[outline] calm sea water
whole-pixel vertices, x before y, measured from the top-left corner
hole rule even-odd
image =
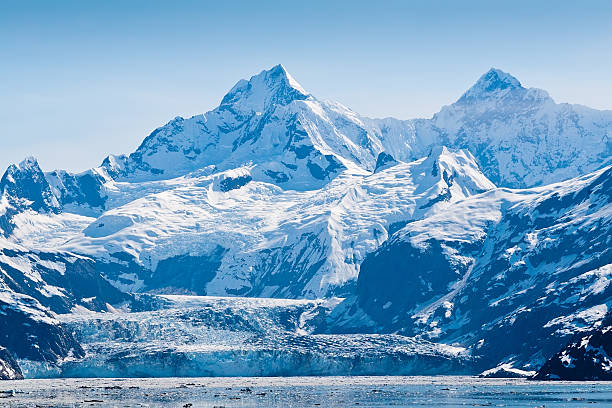
[[[0,382],[0,407],[71,407],[80,406],[119,407],[145,406],[152,407],[388,407],[440,406],[445,407],[486,406],[505,407],[612,407],[612,383],[582,382],[536,382],[512,379],[481,379],[470,377],[296,377],[274,378],[174,378],[152,379],[63,379],[8,381]]]

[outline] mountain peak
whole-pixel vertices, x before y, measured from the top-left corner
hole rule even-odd
[[[498,90],[520,88],[522,87],[520,82],[513,76],[505,72],[495,68],[491,68],[486,73],[481,76],[473,88],[477,87],[482,90],[490,92]]]
[[[292,86],[306,93],[306,92],[301,86],[290,74],[287,70],[284,65],[278,63],[277,65],[268,70],[263,70],[262,73],[267,72],[268,75],[275,76],[284,81],[290,82]]]
[[[25,158],[16,166],[19,170],[23,170],[32,169],[39,170],[40,168],[38,162],[36,158],[32,156],[29,156]]]
[[[283,65],[279,64],[270,69],[261,71],[259,74],[253,76],[248,80],[241,80],[226,94],[221,103],[220,109],[232,108],[234,110],[258,112],[263,112],[275,105],[286,105],[295,100],[301,100],[308,99],[310,96],[298,82],[291,76]]]
[[[495,68],[490,69],[478,79],[478,80],[460,99],[460,101],[465,100],[485,98],[502,94],[504,94],[515,89],[524,89],[519,81],[513,76],[505,72]]]
[[[36,159],[32,157],[28,157],[17,165],[13,164],[8,168],[0,180],[0,194],[9,196],[13,207],[23,209],[29,208],[38,211],[49,211],[58,212],[60,207],[58,200],[53,194],[50,186]],[[4,231],[6,232],[6,223],[4,223]]]
[[[14,182],[16,176],[18,178],[24,175],[38,177],[43,174],[39,166],[37,159],[31,156],[29,156],[17,164],[11,164],[7,169],[0,183],[0,186],[4,186],[5,184],[10,182]]]
[[[425,173],[429,173],[434,179],[444,181],[449,187],[457,180],[464,190],[464,194],[474,194],[495,188],[495,186],[482,172],[479,167],[476,159],[468,150],[462,149],[450,149],[443,145],[433,146],[427,157],[422,161],[421,166]]]

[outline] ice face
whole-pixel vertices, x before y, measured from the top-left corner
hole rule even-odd
[[[51,366],[28,361],[20,361],[25,376],[29,378],[61,375],[69,377],[93,376],[110,377],[216,376],[357,375],[392,373],[401,374],[419,374],[453,372],[470,372],[463,349],[398,335],[328,335],[315,333],[324,322],[324,316],[338,303],[337,299],[312,301],[300,300],[229,298],[191,296],[141,296],[134,305],[142,305],[141,309],[108,313],[76,313],[59,315],[67,330],[74,333],[86,351],[86,357],[66,359],[58,365]]]

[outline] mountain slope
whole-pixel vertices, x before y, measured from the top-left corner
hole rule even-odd
[[[75,309],[96,311],[107,310],[109,304],[123,303],[131,300],[131,296],[120,292],[101,277],[94,269],[91,260],[71,254],[58,252],[50,253],[29,251],[0,238],[0,330],[3,334],[0,338],[0,348],[6,348],[9,358],[3,359],[6,363],[7,376],[11,374],[9,368],[13,366],[13,375],[18,377],[21,373],[20,366],[34,362],[55,365],[67,358],[84,357],[83,350],[71,332],[62,327],[57,319],[57,313],[69,313]],[[11,358],[17,359],[17,365],[11,363]]]
[[[612,166],[583,177],[537,189],[523,190],[495,189],[463,200],[420,221],[410,223],[364,260],[358,280],[356,294],[339,307],[334,316],[335,331],[346,332],[356,331],[397,332],[422,336],[447,343],[456,343],[471,349],[473,354],[481,359],[483,369],[502,363],[513,363],[517,368],[532,370],[539,367],[575,333],[586,329],[603,318],[612,299],[610,275],[612,260]]]
[[[542,366],[534,378],[540,380],[552,380],[597,381],[612,381],[612,313],[608,312],[602,322],[596,322],[593,328],[585,333],[580,332],[575,335],[572,340]]]
[[[301,192],[281,189],[272,184],[254,181],[238,182],[251,173],[249,167],[206,176],[179,178],[165,182],[165,188],[108,211],[61,246],[63,250],[84,254],[99,260],[98,268],[119,287],[134,290],[150,290],[172,293],[293,297],[318,297],[347,291],[344,287],[356,279],[361,259],[387,238],[389,230],[409,221],[422,218],[431,210],[494,187],[480,172],[472,156],[465,152],[452,152],[439,147],[428,157],[412,163],[398,163],[374,174],[344,173],[319,190]],[[227,180],[240,184],[230,189],[222,187]],[[29,239],[27,233],[16,232],[24,242]],[[37,230],[36,239],[45,233]]]

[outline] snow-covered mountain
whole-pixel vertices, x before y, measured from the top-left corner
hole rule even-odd
[[[497,69],[492,69],[486,73],[454,103],[445,107],[430,119],[401,120],[365,118],[338,103],[321,101],[305,91],[288,73],[281,64],[234,86],[215,110],[186,119],[178,117],[149,135],[135,152],[127,156],[109,156],[101,166],[116,179],[137,181],[174,178],[196,170],[210,171],[231,169],[253,163],[255,180],[270,182],[285,188],[302,190],[320,187],[345,169],[374,170],[379,153],[383,152],[403,161],[413,161],[427,155],[432,147],[444,145],[454,149],[466,149],[474,154],[485,175],[497,185],[511,187],[527,187],[556,182],[590,172],[610,162],[612,154],[612,111],[599,111],[578,105],[558,104],[543,90],[523,87],[517,79]]]
[[[104,280],[95,269],[91,260],[72,254],[58,252],[48,253],[28,250],[0,238],[0,334],[0,349],[7,349],[13,359],[39,362],[53,365],[67,358],[76,358],[85,356],[83,350],[71,332],[61,326],[56,314],[68,313],[74,310],[87,310],[96,311],[107,310],[110,304],[118,304],[132,300],[131,296],[121,292]],[[6,371],[7,376],[19,377],[22,373],[20,367],[14,360],[1,358],[6,363],[2,371]]]
[[[612,381],[612,311],[610,311],[603,320],[595,323],[591,330],[586,332],[582,331],[575,334],[572,340],[542,366],[534,378],[541,380],[562,380],[585,381]]]
[[[362,263],[355,294],[337,308],[332,317],[334,332],[399,332],[466,347],[480,360],[482,369],[492,368],[499,364],[510,364],[527,371],[537,369],[576,333],[602,320],[612,302],[610,279],[612,268],[612,166],[589,175],[544,187],[522,190],[494,189],[462,200],[419,221],[412,222],[397,232]]]
[[[338,113],[335,107],[318,101],[304,90],[288,73],[283,66],[279,65],[252,77],[249,81],[241,80],[225,95],[219,107],[212,111],[186,119],[178,117],[149,135],[135,152],[127,156],[109,156],[102,165],[116,180],[141,181],[175,178],[197,170],[211,171],[224,171],[251,164],[251,176],[258,181],[265,181],[298,190],[319,188],[345,169],[373,169],[377,155],[382,149],[378,141],[358,131],[358,119],[349,117],[345,112]]]
[[[93,256],[100,261],[104,275],[124,289],[226,295],[320,296],[337,292],[357,277],[360,260],[387,238],[389,230],[427,214],[420,200],[444,202],[443,187],[465,164],[504,184],[532,185],[592,170],[609,161],[612,113],[556,104],[542,91],[523,88],[516,79],[496,69],[488,72],[454,104],[445,108],[430,120],[399,121],[366,119],[336,103],[320,101],[303,89],[281,65],[235,84],[215,110],[188,119],[176,118],[147,137],[135,152],[126,156],[109,156],[100,167],[80,174],[59,171],[43,174],[33,158],[9,169],[2,184],[4,214],[0,218],[0,227],[10,240],[31,247],[53,250],[59,248]],[[438,155],[443,144],[468,148],[460,162],[436,176],[438,181],[416,179],[416,168],[409,169],[407,164]],[[468,179],[456,180],[452,201],[494,186],[478,171],[471,170]],[[187,271],[181,277],[173,277],[177,267]],[[579,152],[585,159],[568,157],[571,152]],[[559,115],[571,115],[572,121],[561,120]],[[531,159],[546,160],[545,168]],[[384,181],[385,189],[374,186]]]
[[[558,104],[543,90],[523,87],[517,79],[497,69],[492,69],[486,73],[454,103],[444,107],[430,119],[420,119],[409,121],[398,121],[394,119],[368,121],[381,131],[381,138],[395,158],[406,159],[406,154],[419,156],[433,145],[440,145],[469,150],[477,159],[484,174],[497,185],[505,187],[530,187],[561,181],[593,171],[612,162],[612,111],[599,111],[579,105]],[[399,146],[399,151],[391,151],[394,146]],[[411,146],[404,148],[402,140]]]
[[[130,292],[165,294],[311,299],[347,296],[347,300],[329,307],[323,324],[312,328],[313,333],[387,333],[381,344],[392,350],[391,341],[405,342],[420,350],[432,349],[446,362],[445,346],[456,343],[470,352],[481,370],[497,364],[531,371],[560,349],[571,334],[595,323],[607,311],[610,255],[610,180],[612,112],[554,102],[545,91],[524,88],[515,77],[491,68],[461,98],[427,120],[368,119],[335,102],[321,101],[302,88],[281,64],[234,85],[215,110],[189,118],[176,118],[152,132],[132,154],[107,157],[99,167],[77,174],[60,170],[44,173],[33,157],[9,168],[0,180],[0,272],[5,309],[33,327],[46,324],[40,331],[53,355],[29,352],[43,346],[34,341],[17,350],[17,342],[33,333],[16,331],[13,343],[0,343],[26,372],[46,372],[74,357],[81,364],[93,335],[83,331],[83,320],[70,318],[77,312],[110,310],[120,326],[134,317],[116,314],[141,308]],[[8,375],[19,376],[19,368],[0,354],[0,365]],[[327,343],[317,337],[304,340],[317,347]],[[334,337],[340,356],[345,351],[341,338]],[[514,345],[505,345],[503,338],[514,335]],[[284,340],[295,336],[283,327]]]
[[[389,236],[389,231],[415,219],[421,219],[433,209],[447,206],[453,202],[494,187],[479,170],[473,157],[466,151],[453,152],[441,147],[433,150],[428,157],[409,163],[399,163],[373,173],[345,171],[320,189],[304,191],[286,190],[271,184],[250,179],[251,166],[205,175],[194,174],[170,180],[135,183],[114,183],[115,191],[107,190],[107,203],[120,202],[121,198],[135,193],[137,198],[104,212],[97,218],[50,214],[34,228],[25,222],[35,219],[31,214],[23,218],[16,217],[18,226],[11,236],[23,245],[74,252],[97,259],[98,269],[118,287],[127,290],[150,290],[167,293],[315,298],[336,293],[344,293],[357,276],[361,260]]]

